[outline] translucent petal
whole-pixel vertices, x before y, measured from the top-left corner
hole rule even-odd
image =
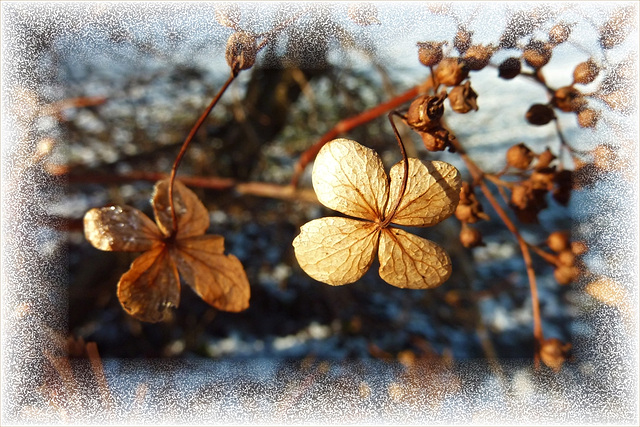
[[[130,206],[111,206],[107,207],[90,209],[84,216],[84,233],[87,240],[96,248],[105,251],[121,251],[142,252],[150,249],[155,245],[160,243],[162,236],[156,225],[144,213]]]
[[[400,204],[391,221],[394,224],[410,226],[431,226],[449,217],[455,210],[459,201],[461,178],[457,169],[448,163],[439,161],[423,161],[413,158],[409,158],[409,171],[406,189]],[[386,215],[390,215],[399,194],[404,173],[403,161],[393,166],[390,172],[390,192]]]
[[[382,230],[380,239],[379,256],[380,267],[379,271],[381,278],[391,285],[403,288],[420,289],[433,288],[438,286],[448,279],[451,273],[451,261],[444,249],[432,242],[399,229],[390,227]]]
[[[121,278],[118,284],[117,294],[121,304],[126,312],[139,320],[147,322],[157,322],[163,320],[171,307],[178,307],[180,299],[180,285],[177,269],[167,249],[163,246],[153,248],[135,259],[130,268]]]
[[[319,152],[314,163],[312,178],[314,189],[320,202],[327,207],[351,216],[362,218],[374,221],[382,216],[388,194],[388,179],[381,160],[376,152],[348,139],[336,139],[326,144]]]
[[[174,184],[174,204],[176,211],[178,222],[178,229],[177,238],[182,238],[204,234],[210,225],[208,211],[196,195],[182,183],[176,180]],[[172,216],[169,201],[169,178],[156,182],[152,203],[157,224],[160,229],[165,236],[169,236],[173,229]]]
[[[224,255],[224,240],[221,236],[207,235],[177,240],[176,249],[173,253],[180,273],[185,282],[190,285],[199,296],[207,303],[221,310],[235,312],[242,311],[249,307],[250,288],[247,276],[241,263],[234,255]]]
[[[326,217],[309,222],[302,226],[300,234],[294,239],[293,244],[296,257],[301,267],[308,275],[317,280],[332,285],[342,285],[354,282],[364,275],[371,265],[378,245],[379,228],[377,224],[348,218],[332,217]]]

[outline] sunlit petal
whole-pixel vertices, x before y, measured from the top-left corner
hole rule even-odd
[[[142,252],[150,249],[155,245],[160,243],[162,236],[156,225],[144,213],[130,206],[111,206],[107,207],[90,209],[84,216],[84,233],[87,240],[96,248],[105,251],[121,251]]]
[[[174,183],[174,204],[178,221],[178,230],[177,237],[182,238],[204,234],[210,224],[208,211],[196,195],[177,179]],[[169,236],[173,229],[172,216],[169,201],[169,179],[164,179],[156,183],[152,199],[152,203],[157,224],[160,229],[165,236]]]

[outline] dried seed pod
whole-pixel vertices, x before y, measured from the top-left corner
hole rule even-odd
[[[533,104],[526,113],[525,117],[528,122],[533,125],[540,126],[545,125],[552,121],[556,117],[554,112],[552,108],[547,105],[543,104]]]
[[[444,112],[444,108],[443,103],[447,96],[446,92],[441,92],[439,95],[433,96],[424,95],[417,98],[411,103],[405,118],[406,118],[407,124],[417,131],[426,131],[439,126],[441,118]]]
[[[635,94],[631,88],[623,88],[606,94],[601,94],[598,96],[611,110],[626,114],[634,111],[634,102]]]
[[[580,270],[575,266],[569,266],[561,265],[554,270],[554,277],[559,285],[567,285],[577,280],[580,275]]]
[[[464,222],[459,236],[460,241],[464,247],[468,248],[472,248],[484,245],[482,238],[482,235],[476,228],[469,226]]]
[[[534,153],[523,143],[519,143],[510,147],[506,153],[506,161],[508,165],[516,168],[524,170],[528,168],[530,164],[534,157]]]
[[[573,188],[574,178],[574,171],[563,169],[563,170],[556,172],[553,179],[554,181],[555,187],[552,193],[553,198],[560,204],[564,206],[567,206],[571,196],[571,192]]]
[[[463,57],[464,61],[469,69],[475,71],[480,70],[487,66],[495,50],[492,46],[474,45],[468,48]]]
[[[595,127],[600,117],[600,113],[593,109],[589,108],[585,108],[578,112],[577,117],[578,123],[580,127],[587,128],[591,128]]]
[[[451,141],[450,143],[451,136],[448,130],[441,127],[437,127],[422,133],[422,139],[426,149],[430,151],[442,151],[451,146]]]
[[[556,90],[552,99],[551,102],[554,106],[565,112],[576,112],[581,110],[585,105],[587,101],[586,101],[581,92],[572,86],[565,86]]]
[[[600,67],[591,59],[581,63],[576,66],[573,73],[573,82],[580,84],[588,84],[594,81],[600,71]]]
[[[465,84],[454,87],[449,93],[449,102],[452,110],[458,113],[466,113],[472,110],[478,111],[476,100],[477,98],[477,93],[472,89],[469,80]]]
[[[552,189],[556,172],[554,165],[553,167],[543,168],[536,168],[532,173],[529,179],[529,181],[533,188],[548,191]]]
[[[470,46],[472,41],[472,37],[473,33],[464,27],[460,25],[456,34],[454,38],[453,44],[460,54],[464,54]]]
[[[510,201],[510,205],[519,220],[525,223],[537,223],[538,221],[537,216],[540,211],[547,207],[545,196],[547,192],[546,190],[534,188],[529,181],[525,181],[513,187]]]
[[[587,244],[581,241],[573,241],[575,242],[571,242],[571,249],[574,254],[574,255],[579,256],[585,254],[588,250]]]
[[[442,46],[446,43],[444,42],[417,42],[418,50],[418,58],[421,63],[426,66],[429,67],[433,66],[437,64],[442,60],[443,56]]]
[[[558,23],[551,28],[549,32],[549,41],[555,45],[561,44],[568,40],[571,34],[572,25],[564,23]]]
[[[438,83],[447,86],[455,86],[460,84],[468,75],[469,71],[465,64],[457,58],[444,58],[437,66],[435,70],[435,78]]]
[[[225,57],[227,62],[231,69],[233,74],[236,75],[242,70],[250,69],[254,65],[257,53],[257,47],[256,38],[251,34],[244,32],[234,32],[229,38],[227,43]]]
[[[523,57],[526,63],[533,68],[537,70],[541,68],[548,63],[551,58],[552,54],[552,45],[538,41],[531,41],[525,49],[523,53]]]
[[[499,73],[499,77],[507,80],[512,79],[519,75],[521,71],[521,62],[519,58],[514,57],[510,57],[505,60],[499,65],[498,69]]]
[[[546,242],[548,247],[554,252],[559,253],[566,249],[570,247],[569,233],[566,231],[556,231],[551,233],[548,237]]]
[[[575,264],[575,256],[571,250],[572,249],[566,249],[561,251],[558,255],[558,261],[561,265],[566,266],[574,266]]]
[[[543,363],[555,371],[558,372],[569,356],[569,352],[572,347],[570,343],[564,343],[556,338],[550,338],[543,341],[540,348],[540,357]]]
[[[543,169],[549,167],[552,161],[556,159],[556,156],[552,153],[548,147],[547,147],[545,151],[539,155],[538,154],[538,159],[535,168],[537,170]]]

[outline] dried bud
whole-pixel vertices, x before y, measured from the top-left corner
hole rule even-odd
[[[580,270],[575,266],[569,266],[561,265],[554,270],[554,277],[559,285],[567,285],[577,280],[580,274]]]
[[[464,247],[468,248],[472,248],[480,246],[484,244],[482,240],[482,235],[477,229],[467,225],[464,222],[459,236],[461,242]]]
[[[549,167],[552,161],[556,159],[556,156],[552,153],[548,147],[547,147],[545,151],[539,155],[538,154],[538,159],[535,167],[538,171],[539,170]]]
[[[555,166],[551,167],[545,168],[536,168],[531,175],[529,179],[530,184],[534,189],[538,189],[548,191],[552,189],[556,172],[555,170]]]
[[[557,372],[560,370],[563,364],[569,358],[569,352],[572,347],[570,343],[564,343],[555,337],[550,339],[545,339],[541,345],[540,350],[540,358],[545,365]]]
[[[570,37],[571,31],[571,25],[564,23],[558,23],[551,28],[549,32],[549,40],[552,44],[557,45],[562,43],[566,41]]]
[[[441,118],[444,112],[443,102],[447,96],[446,92],[441,92],[439,95],[433,96],[424,95],[417,98],[411,103],[406,116],[407,124],[417,131],[426,131],[439,126]]]
[[[237,4],[233,3],[227,4],[221,6],[217,6],[214,13],[216,21],[222,25],[233,29],[237,29],[236,28],[240,20],[241,14],[240,10]]]
[[[519,58],[514,57],[510,57],[505,60],[499,65],[498,69],[499,73],[499,77],[507,80],[512,79],[519,75],[521,71],[521,62]]]
[[[559,253],[566,249],[570,247],[569,233],[566,231],[556,231],[551,233],[548,237],[546,242],[548,247],[554,252]]]
[[[564,206],[567,206],[571,196],[571,192],[573,188],[574,178],[574,172],[570,170],[564,169],[563,170],[556,172],[553,179],[555,184],[555,187],[552,194],[553,198],[560,204]]]
[[[465,52],[464,57],[464,61],[469,69],[475,71],[480,70],[487,66],[495,50],[492,46],[473,45]]]
[[[249,69],[254,65],[257,53],[257,46],[255,37],[245,32],[235,32],[229,37],[226,48],[226,60],[232,71],[232,75],[237,75],[239,71]]]
[[[522,143],[511,146],[506,153],[506,161],[508,165],[516,168],[524,170],[528,168],[530,164],[534,157],[534,153],[523,143]]]
[[[537,189],[532,186],[530,182],[526,181],[518,185],[514,186],[512,190],[510,204],[514,212],[520,221],[527,223],[537,223],[538,221],[537,216],[540,211],[548,206],[547,205],[545,198],[547,191],[541,189]]]
[[[464,223],[475,223],[481,220],[488,220],[489,216],[483,212],[481,205],[476,201],[475,203],[467,204],[458,204],[455,211],[455,215],[458,220]]]
[[[632,89],[628,88],[624,88],[605,94],[600,94],[599,97],[611,110],[619,112],[624,114],[628,114],[634,110],[634,102],[635,94]]]
[[[584,254],[588,251],[588,247],[587,246],[584,242],[580,241],[574,241],[576,242],[571,242],[571,250],[574,254],[575,256],[579,256]]]
[[[371,3],[353,3],[348,8],[348,15],[351,20],[358,25],[363,26],[367,26],[375,24],[381,24],[377,16],[378,15],[378,11],[375,5]]]
[[[450,140],[452,137],[447,130],[441,127],[438,127],[422,133],[423,142],[427,150],[432,151],[442,151],[446,148],[452,146]]]
[[[575,256],[571,250],[572,249],[565,249],[558,254],[558,261],[561,265],[566,266],[574,266],[575,264]]]
[[[526,120],[532,125],[541,126],[549,123],[555,118],[555,114],[552,108],[547,105],[543,104],[533,104],[529,109],[525,115]]]
[[[554,106],[565,112],[576,112],[580,110],[585,106],[586,102],[581,92],[572,86],[566,86],[558,89],[555,92],[551,102]]]
[[[573,73],[573,82],[580,84],[588,84],[594,81],[598,74],[600,70],[599,66],[592,59],[589,60],[581,63],[576,66]]]
[[[472,89],[469,80],[463,85],[459,85],[453,88],[449,93],[449,100],[451,108],[458,113],[466,113],[472,110],[478,111],[476,100],[477,96],[476,92]]]
[[[465,28],[460,25],[454,39],[453,44],[460,54],[464,54],[471,44],[472,40],[472,32]]]
[[[578,123],[580,127],[587,128],[591,128],[595,127],[600,117],[600,112],[590,108],[586,108],[578,112],[577,117]]]
[[[460,84],[468,75],[469,70],[466,67],[458,58],[445,58],[440,62],[435,70],[435,77],[437,82],[446,86],[455,86]]]
[[[437,64],[442,60],[443,56],[442,46],[446,43],[443,42],[417,42],[418,50],[418,57],[420,62],[424,65],[428,67],[433,66]]]
[[[528,65],[537,70],[541,68],[548,63],[551,58],[552,54],[551,45],[538,41],[531,41],[525,49],[523,55],[524,60]]]

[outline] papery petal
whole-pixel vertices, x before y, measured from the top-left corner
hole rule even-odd
[[[313,186],[319,201],[327,207],[348,215],[373,221],[382,217],[389,190],[388,178],[381,160],[376,152],[354,141],[346,139],[336,139],[327,143],[319,152],[314,163],[312,175]]]
[[[375,223],[366,222],[348,218],[334,217],[327,217],[311,221],[302,226],[300,234],[294,239],[293,244],[296,257],[301,267],[308,275],[317,280],[332,285],[342,285],[354,282],[363,276],[373,261],[378,244],[379,228]]]
[[[205,302],[221,310],[235,312],[242,311],[249,307],[250,288],[247,276],[241,263],[234,255],[224,255],[224,240],[222,236],[206,235],[177,240],[176,249],[173,253],[181,276]]]
[[[394,224],[410,226],[431,226],[449,217],[455,210],[459,201],[461,178],[457,169],[448,163],[439,161],[423,161],[413,158],[408,158],[409,170],[407,184],[402,200],[391,221]],[[404,173],[403,161],[391,167],[390,176],[391,183],[386,215],[390,215],[399,194]]]
[[[163,237],[155,223],[142,212],[130,206],[111,206],[100,208],[93,208],[86,213],[83,220],[85,237],[96,248],[105,251],[119,251],[142,252],[150,249],[155,245],[160,244]]]
[[[203,235],[208,228],[210,223],[208,211],[198,197],[177,179],[174,183],[174,204],[177,216],[178,228],[177,238],[182,238],[199,235]],[[152,203],[157,224],[160,229],[165,236],[169,236],[173,229],[172,215],[169,202],[169,178],[156,182],[152,199]]]
[[[178,272],[175,264],[170,256],[166,247],[160,246],[147,251],[134,260],[129,270],[121,278],[118,284],[117,294],[121,304],[126,312],[137,319],[147,322],[157,322],[163,320],[169,312],[169,308],[178,307],[180,299],[180,286]]]
[[[379,258],[380,266],[379,271],[381,278],[390,284],[401,288],[420,289],[433,288],[438,286],[448,279],[452,271],[450,258],[443,248],[433,242],[396,228],[387,228],[382,230],[379,248]]]

